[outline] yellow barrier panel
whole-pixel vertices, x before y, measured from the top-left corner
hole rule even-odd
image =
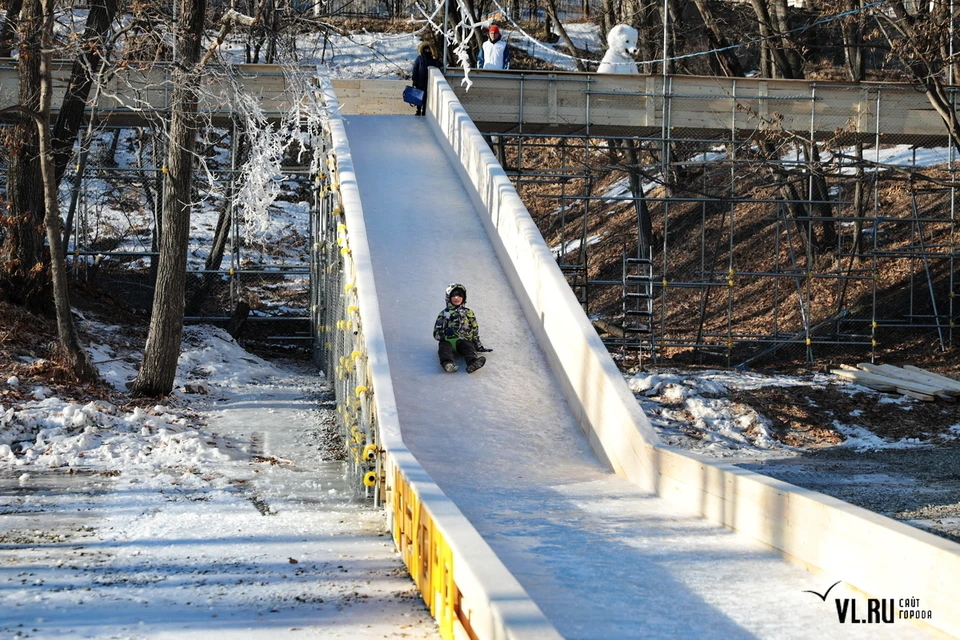
[[[453,555],[452,550],[413,490],[398,468],[394,466],[392,505],[394,515],[393,533],[394,541],[424,601],[437,621],[441,637],[447,640],[454,640],[458,621],[469,638],[476,638],[467,618],[460,615],[460,592],[456,585]]]

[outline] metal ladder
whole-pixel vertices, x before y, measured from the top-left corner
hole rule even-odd
[[[575,295],[580,305],[586,309],[588,302],[588,292],[587,271],[585,266],[573,264],[560,264],[559,266],[569,286]]]
[[[646,350],[652,353],[654,326],[654,302],[653,259],[629,257],[624,253],[623,260],[623,316],[622,323],[623,333],[622,350]]]

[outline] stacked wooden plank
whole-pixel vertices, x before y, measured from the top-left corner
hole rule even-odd
[[[856,366],[842,365],[840,369],[830,370],[837,376],[860,385],[882,392],[897,393],[913,398],[925,401],[932,401],[936,399],[952,402],[960,395],[960,381],[913,366],[898,367],[890,365],[876,365],[868,363],[861,363]]]

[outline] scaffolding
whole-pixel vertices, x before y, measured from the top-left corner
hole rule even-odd
[[[678,94],[664,81],[660,93],[638,92],[634,95],[661,110],[636,125],[593,125],[604,118],[591,112],[591,74],[563,79],[586,84],[583,117],[566,115],[569,122],[552,127],[532,115],[543,105],[527,105],[526,99],[542,99],[541,76],[512,75],[516,105],[498,104],[488,113],[476,95],[464,103],[473,119],[490,139],[585,309],[612,350],[652,357],[691,357],[728,366],[749,365],[777,358],[814,362],[848,355],[872,359],[906,344],[927,344],[932,351],[945,351],[954,345],[957,241],[956,154],[947,135],[881,130],[891,112],[905,110],[903,88],[869,87],[870,116],[850,127],[819,99],[817,85],[771,104],[753,95],[770,124],[777,108],[810,125],[802,131],[771,126],[745,128],[739,108],[710,112],[717,95]],[[848,89],[851,102],[865,102],[865,88],[830,85],[831,100],[839,104]],[[673,120],[691,121],[690,112],[712,119],[711,127],[672,127]],[[503,122],[504,112],[523,114],[514,124]],[[552,114],[562,114],[562,98],[556,98]]]

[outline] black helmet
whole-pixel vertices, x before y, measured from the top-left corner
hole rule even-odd
[[[451,283],[446,289],[446,302],[449,303],[451,298],[455,292],[459,292],[463,299],[463,303],[467,302],[466,301],[466,291],[465,286],[459,283]]]

